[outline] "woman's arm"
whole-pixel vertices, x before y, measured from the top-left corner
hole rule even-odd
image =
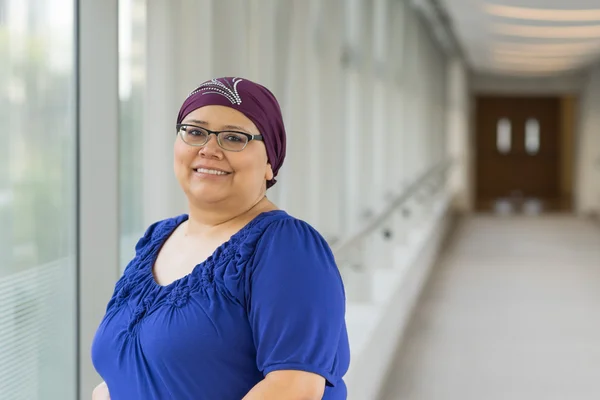
[[[308,224],[294,220],[286,220],[272,226],[262,237],[256,248],[254,260],[251,267],[247,269],[249,282],[246,288],[247,312],[256,349],[256,365],[266,378],[250,391],[244,400],[272,399],[321,399],[326,391],[345,393],[343,378],[349,366],[349,349],[345,321],[345,296],[343,284],[332,253],[324,240]]]
[[[106,383],[104,382],[103,382],[97,386],[93,391],[92,396],[92,400],[110,400],[110,396],[108,388]]]
[[[325,386],[325,379],[319,375],[303,371],[287,370],[281,370],[279,371],[274,371],[266,375],[265,379],[258,383],[242,400],[321,400],[324,394]]]

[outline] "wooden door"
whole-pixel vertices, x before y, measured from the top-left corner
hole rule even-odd
[[[476,147],[477,151],[476,166],[476,188],[478,209],[489,209],[500,199],[535,199],[543,203],[545,208],[553,209],[561,205],[560,150],[559,145],[560,141],[561,123],[560,119],[561,105],[559,98],[489,97],[477,97]]]

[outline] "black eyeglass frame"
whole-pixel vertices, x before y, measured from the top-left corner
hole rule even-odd
[[[211,134],[215,134],[218,145],[225,151],[238,152],[243,151],[251,140],[263,140],[263,136],[259,134],[260,135],[255,135],[244,132],[236,131],[232,130],[216,131],[212,131],[206,128],[191,124],[176,124],[176,134],[180,136],[183,141],[187,144],[194,147],[202,147],[208,143]],[[233,150],[224,148],[220,141],[219,134],[224,132],[228,132],[233,133],[240,134],[247,137],[248,139],[243,148],[239,150]],[[194,144],[188,143],[180,132],[182,127],[191,127],[199,129],[208,132],[206,140],[203,144]]]

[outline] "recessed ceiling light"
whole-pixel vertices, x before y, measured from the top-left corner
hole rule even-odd
[[[517,42],[513,43],[501,41],[503,42],[495,42],[493,45],[495,50],[510,51],[516,51],[528,53],[543,54],[559,54],[566,55],[589,54],[593,54],[600,51],[600,41],[590,41],[566,43],[527,43]]]
[[[497,48],[510,49],[516,49],[524,51],[564,52],[575,51],[592,51],[600,49],[600,41],[588,41],[584,42],[564,43],[527,43],[517,42],[513,43],[505,42],[496,42]]]
[[[542,49],[531,48],[526,50],[517,48],[504,48],[499,47],[491,49],[494,54],[510,56],[530,57],[549,58],[559,58],[594,55],[593,53],[588,50],[575,49],[568,51],[564,50],[560,51],[549,51]]]
[[[553,67],[558,68],[574,66],[577,64],[577,60],[569,59],[559,59],[555,60],[535,59],[513,58],[505,57],[494,57],[494,61],[501,64],[523,65],[540,67],[549,68]]]
[[[563,72],[573,70],[577,67],[575,66],[546,66],[523,64],[495,64],[493,67],[494,69],[510,71],[536,72]]]
[[[534,77],[549,77],[564,74],[570,72],[569,70],[550,70],[546,71],[534,70],[525,70],[519,69],[503,68],[489,67],[488,70],[492,73],[501,75],[506,76],[511,76],[527,78]]]
[[[585,26],[551,27],[515,25],[503,24],[497,24],[492,27],[492,30],[496,33],[506,35],[523,37],[538,38],[600,38],[600,25]]]
[[[501,17],[517,19],[533,20],[554,21],[600,21],[600,9],[574,10],[551,9],[531,8],[517,7],[489,4],[482,6],[488,14]]]
[[[519,41],[515,42],[499,42],[499,44],[507,46],[519,46],[525,48],[542,48],[550,50],[570,49],[575,48],[585,49],[596,48],[600,48],[600,40],[583,40],[581,41],[566,41],[558,42],[560,41],[546,42],[523,42]]]

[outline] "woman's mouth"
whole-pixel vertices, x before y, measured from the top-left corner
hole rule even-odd
[[[231,173],[227,172],[218,170],[202,168],[198,168],[193,170],[195,171],[195,172],[203,174],[218,175],[227,175]]]

